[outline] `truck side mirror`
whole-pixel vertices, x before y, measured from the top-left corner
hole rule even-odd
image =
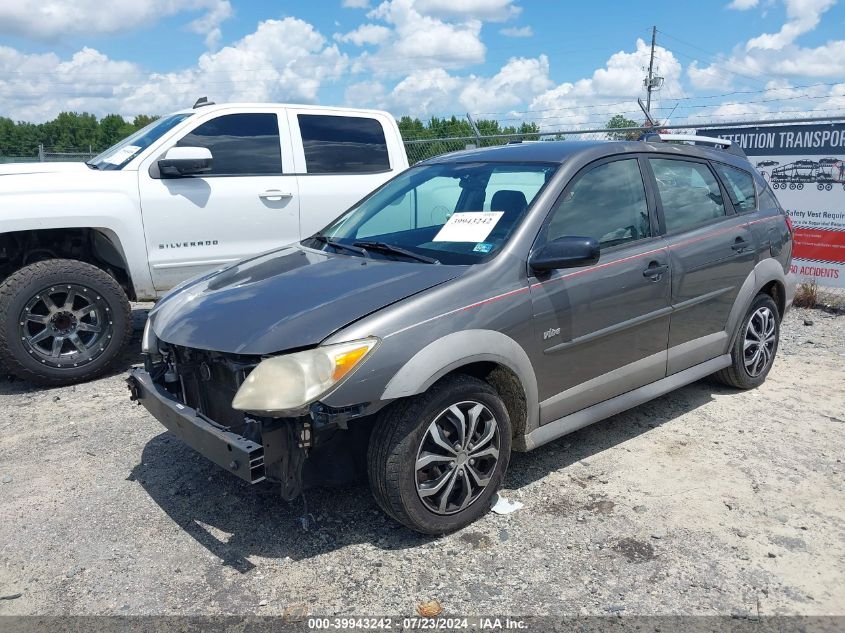
[[[565,236],[549,242],[531,254],[529,261],[530,267],[536,272],[547,272],[552,270],[596,264],[599,260],[600,250],[598,242],[593,238],[587,237]]]
[[[189,147],[172,147],[156,163],[161,177],[179,177],[205,173],[211,170],[213,162],[212,154],[208,148],[200,147]]]

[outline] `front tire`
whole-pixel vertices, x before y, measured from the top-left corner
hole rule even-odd
[[[131,334],[131,308],[127,297],[115,279],[95,266],[75,260],[54,259],[33,263],[15,272],[0,284],[0,360],[12,374],[41,385],[54,386],[72,384],[88,380],[106,371],[123,350]]]
[[[371,489],[378,504],[387,514],[413,530],[426,534],[445,534],[469,525],[489,510],[491,499],[500,486],[509,462],[512,436],[511,425],[505,405],[495,390],[484,381],[465,375],[455,375],[442,380],[420,395],[391,404],[379,415],[371,436],[368,454],[368,472]]]
[[[750,389],[761,385],[765,380],[773,364],[779,343],[779,313],[776,304],[768,294],[762,293],[756,296],[739,327],[731,353],[732,365],[716,373],[715,377],[723,384],[740,389]]]

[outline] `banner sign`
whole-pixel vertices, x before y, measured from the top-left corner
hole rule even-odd
[[[711,128],[699,130],[700,135],[728,139],[743,149],[751,162],[772,187],[779,201],[789,214],[795,228],[795,236],[792,269],[802,281],[815,279],[820,286],[845,288],[845,122],[837,124],[769,126],[750,128]]]

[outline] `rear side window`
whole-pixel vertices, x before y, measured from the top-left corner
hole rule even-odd
[[[624,159],[603,164],[593,168],[581,176],[569,186],[553,211],[547,233],[547,242],[565,236],[593,237],[603,248],[644,238],[651,235],[648,209],[643,181],[637,159]]]
[[[725,216],[726,212],[719,184],[709,167],[705,164],[671,159],[649,159],[656,181],[668,232],[689,229]]]
[[[748,172],[735,168],[720,164],[716,164],[715,167],[722,180],[737,211],[741,213],[756,210],[756,193],[753,178]]]
[[[304,149],[307,173],[332,173],[336,174],[353,173],[371,173],[388,171],[390,167],[387,146],[383,129],[380,122],[373,118],[299,114],[298,119]]]
[[[760,208],[764,210],[773,209],[779,209],[780,207],[770,187],[767,184],[762,190],[760,196]]]
[[[204,175],[281,175],[282,169],[280,139],[277,115],[272,113],[240,113],[220,116],[202,124],[189,133],[178,142],[176,146],[203,147],[208,148],[212,155],[212,170]]]

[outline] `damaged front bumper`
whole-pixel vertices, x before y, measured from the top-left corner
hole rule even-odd
[[[257,483],[266,479],[265,462],[265,447],[262,442],[257,442],[225,429],[203,416],[194,409],[176,400],[168,391],[156,384],[143,368],[137,367],[130,370],[130,374],[127,380],[131,395],[131,399],[141,404],[170,431],[176,435],[187,445],[214,463],[249,483]]]

